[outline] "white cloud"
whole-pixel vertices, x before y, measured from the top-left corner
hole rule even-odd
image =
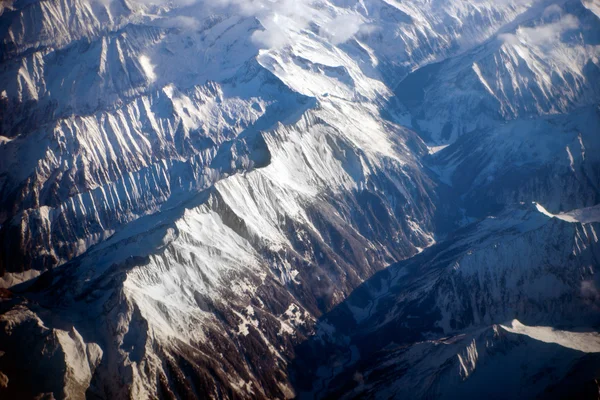
[[[146,55],[143,55],[139,57],[139,62],[147,78],[150,82],[154,82],[156,79],[156,75],[154,71],[154,67],[150,60]]]
[[[535,46],[541,46],[553,43],[565,32],[572,29],[577,29],[579,26],[579,21],[574,15],[568,14],[561,17],[558,21],[533,27],[518,27],[516,34],[504,34],[499,36],[499,39],[509,43],[514,43],[523,42]]]
[[[236,14],[247,17],[256,17],[265,29],[254,33],[252,38],[257,46],[265,48],[275,48],[284,46],[292,42],[294,33],[307,28],[312,23],[322,26],[318,32],[336,44],[344,42],[361,30],[364,26],[360,17],[353,15],[335,15],[335,8],[321,9],[322,5],[318,0],[132,0],[145,6],[154,6],[169,5],[175,8],[185,7],[180,11],[186,14],[177,17],[177,9],[160,22],[164,26],[194,29],[199,26],[198,20],[212,13]],[[113,0],[97,0],[101,1],[115,1]]]
[[[172,4],[176,6],[186,6],[191,5],[197,3],[199,3],[199,0],[132,0],[138,3],[146,4],[151,5],[157,5]]]
[[[291,42],[290,32],[283,27],[287,24],[293,24],[294,22],[288,17],[276,14],[268,14],[260,18],[262,24],[265,30],[255,32],[252,36],[252,40],[258,47],[267,48],[277,48],[282,47]]]
[[[546,18],[562,14],[562,9],[559,5],[555,4],[549,5],[551,6],[546,7],[543,13],[543,17]]]
[[[333,44],[337,44],[345,42],[356,34],[360,30],[363,25],[362,19],[356,15],[342,15],[333,19],[328,23],[321,27],[320,34],[328,38]]]
[[[246,16],[252,16],[257,18],[265,29],[263,31],[255,32],[252,38],[257,46],[267,48],[275,48],[285,46],[291,42],[293,32],[306,28],[309,24],[317,18],[317,10],[314,8],[315,0],[217,0],[211,3],[213,7],[233,7],[233,12]]]
[[[217,0],[211,4],[215,7],[234,6],[242,15],[253,16],[260,20],[265,30],[253,34],[253,39],[258,46],[271,48],[285,46],[293,40],[293,32],[307,28],[310,23],[321,25],[320,34],[326,37],[335,44],[344,42],[357,33],[362,25],[362,21],[358,16],[352,15],[328,15],[332,10],[319,10],[320,3],[315,0]],[[322,19],[328,17],[333,17],[327,21]]]
[[[200,24],[197,18],[190,16],[180,15],[163,19],[156,22],[159,26],[166,28],[178,28],[188,30],[193,30],[199,28]]]

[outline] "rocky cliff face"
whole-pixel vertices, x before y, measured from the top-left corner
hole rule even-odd
[[[515,359],[489,362],[502,366],[521,360],[519,348],[540,349],[539,327],[592,328],[599,322],[594,274],[598,265],[596,208],[599,194],[598,129],[598,7],[592,2],[552,2],[374,1],[228,2],[101,0],[16,0],[0,7],[0,239],[1,307],[0,326],[0,394],[25,398],[45,394],[60,398],[291,398],[295,396],[377,396],[393,381],[401,394],[414,392],[402,372],[427,359],[422,396],[445,397],[456,386],[471,394],[482,385],[462,378],[476,376],[474,354],[505,352]],[[596,358],[580,358],[581,348],[554,339],[552,357],[531,368],[558,360],[556,378],[572,380],[568,362],[596,366]],[[358,386],[345,386],[342,380],[356,372],[365,377]],[[531,396],[544,392],[552,382],[543,382],[525,392]],[[585,393],[595,374],[581,378]],[[544,32],[556,35],[551,44],[541,37]],[[388,361],[392,372],[376,372]],[[597,340],[588,332],[577,341]],[[585,354],[597,351],[593,344],[583,348]],[[519,393],[516,382],[506,392]]]

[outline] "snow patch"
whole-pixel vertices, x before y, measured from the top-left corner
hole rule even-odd
[[[0,279],[0,288],[9,288],[16,285],[30,280],[39,276],[41,272],[36,270],[30,269],[32,270],[25,271],[20,273],[16,273],[6,272]]]
[[[448,144],[443,144],[445,145],[432,146],[428,146],[429,155],[430,154],[435,154],[441,151],[450,145]]]
[[[500,325],[503,329],[509,332],[528,336],[534,339],[547,343],[553,343],[558,344],[564,347],[588,353],[600,353],[600,334],[597,332],[576,332],[557,330],[551,327],[537,326],[526,326],[516,319],[513,319],[510,326]]]
[[[535,205],[538,211],[547,216],[551,218],[557,218],[564,221],[572,223],[580,223],[585,224],[597,222],[600,222],[600,204],[591,207],[578,209],[573,210],[565,213],[553,214],[546,210],[543,206],[538,203],[534,202]]]
[[[567,153],[570,165],[570,169],[574,172],[575,172],[574,165],[574,159],[572,154],[569,148],[569,146],[565,146],[567,147],[565,148]]]

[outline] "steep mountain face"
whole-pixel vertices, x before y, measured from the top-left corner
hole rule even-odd
[[[444,183],[452,187],[455,192],[461,196],[463,205],[470,216],[481,217],[497,212],[506,204],[537,201],[553,212],[567,211],[595,205],[599,203],[600,185],[598,152],[586,151],[599,147],[600,111],[597,105],[583,107],[570,113],[531,119],[517,119],[493,128],[483,129],[462,136],[453,143],[429,157],[425,162]]]
[[[598,82],[599,5],[588,1],[533,2],[344,0],[287,2],[102,0],[15,0],[0,4],[0,287],[0,393],[9,397],[102,398],[263,398],[384,396],[389,392],[441,397],[476,393],[494,371],[524,362],[524,352],[548,352],[524,375],[515,374],[504,393],[532,397],[552,388],[558,397],[576,383],[584,396],[597,375],[597,353],[598,300],[595,274],[598,264],[597,209],[600,193]],[[535,385],[522,383],[543,374],[549,363],[553,376]],[[559,326],[565,333],[544,330]]]
[[[302,345],[295,370],[308,398],[310,394],[325,397],[382,397],[414,394],[418,397],[451,398],[458,396],[497,395],[535,397],[542,394],[593,394],[598,391],[594,381],[598,372],[599,335],[595,332],[554,330],[549,327],[590,327],[598,325],[598,259],[600,250],[597,234],[600,211],[597,207],[554,217],[539,205],[509,210],[458,231],[455,236],[417,256],[382,270],[352,293],[348,299],[325,316],[317,325],[315,337]],[[506,379],[494,379],[490,376],[507,373]],[[590,372],[583,374],[577,370],[590,367]]]
[[[330,398],[375,398],[408,396],[443,398],[476,397],[483,395],[494,397],[500,396],[532,398],[594,398],[597,394],[597,386],[594,381],[598,371],[598,337],[596,333],[562,331],[547,327],[528,327],[515,320],[507,325],[495,325],[468,333],[434,340],[427,340],[406,346],[391,344],[366,361],[361,360],[351,374],[346,371],[335,377],[333,383],[328,383],[331,392],[326,392]]]
[[[496,125],[500,122],[545,115],[564,114],[585,105],[597,103],[600,95],[597,83],[600,73],[600,65],[598,57],[600,32],[597,21],[598,17],[585,3],[580,2],[552,3],[532,18],[519,25],[501,30],[487,41],[467,52],[418,70],[405,79],[396,87],[395,92],[410,111],[416,127],[433,142],[442,144],[453,141],[460,135]]]

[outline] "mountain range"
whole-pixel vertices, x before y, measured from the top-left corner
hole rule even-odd
[[[73,399],[302,398],[598,398],[600,373],[600,7],[598,0],[215,0],[3,0],[0,9],[0,397]]]

